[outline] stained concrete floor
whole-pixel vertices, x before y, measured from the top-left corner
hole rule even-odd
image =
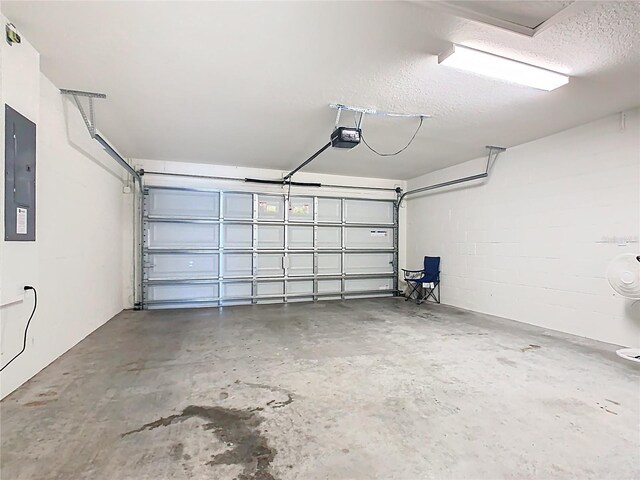
[[[1,408],[1,479],[214,479],[262,480],[471,478],[475,479],[640,478],[640,369],[616,357],[613,346],[445,306],[408,304],[398,298],[182,311],[122,312],[3,401]]]

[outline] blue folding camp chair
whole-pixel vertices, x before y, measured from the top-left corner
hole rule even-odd
[[[408,301],[415,292],[416,295],[415,303],[420,304],[425,300],[432,298],[436,303],[440,303],[440,282],[439,273],[440,257],[434,257],[424,256],[424,269],[415,271],[403,269],[404,275],[404,281],[408,284],[411,289],[407,295],[405,301]]]

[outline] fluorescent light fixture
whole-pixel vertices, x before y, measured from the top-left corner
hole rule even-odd
[[[454,44],[452,48],[438,56],[438,63],[441,64],[508,81],[547,91],[553,90],[568,83],[569,77],[559,73],[514,60],[460,45]]]

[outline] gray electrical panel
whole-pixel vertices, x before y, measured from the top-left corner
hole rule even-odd
[[[18,112],[5,104],[5,224],[5,241],[35,241],[36,211],[36,176],[36,125]]]

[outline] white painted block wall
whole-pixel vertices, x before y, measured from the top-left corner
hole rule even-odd
[[[624,127],[618,114],[510,149],[501,155],[493,167],[489,181],[481,184],[454,187],[410,199],[407,203],[407,257],[409,267],[420,267],[424,255],[441,256],[442,302],[471,310],[492,314],[552,329],[626,346],[640,346],[640,303],[624,299],[612,291],[604,275],[608,262],[619,253],[640,251],[640,109],[625,113]],[[409,189],[484,171],[485,157],[410,180]],[[613,238],[625,238],[630,242],[617,242]]]
[[[37,204],[36,242],[6,242],[0,238],[0,335],[1,365],[5,364],[21,349],[23,331],[33,304],[33,294],[20,295],[23,285],[34,285],[38,291],[38,309],[30,326],[26,351],[0,374],[0,398],[7,395],[116,314],[123,309],[122,226],[131,212],[123,210],[122,170],[89,136],[77,108],[40,72],[38,54],[23,36],[23,43],[12,47],[2,40],[0,48],[2,69],[1,104],[7,103],[37,124],[36,200]],[[4,169],[4,116],[3,112],[0,143]]]

